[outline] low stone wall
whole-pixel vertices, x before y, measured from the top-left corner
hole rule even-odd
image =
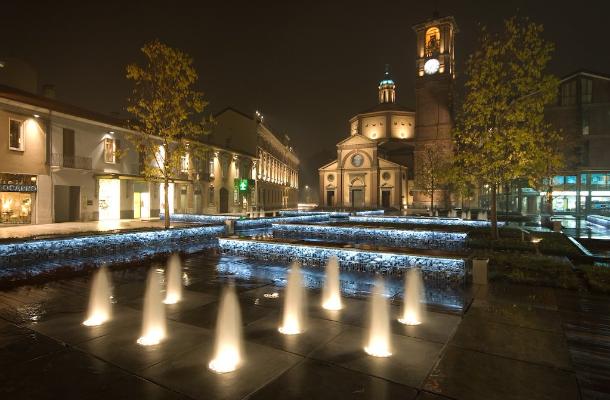
[[[378,210],[370,210],[356,211],[355,214],[357,216],[377,215],[384,215],[385,213],[386,212],[382,209]]]
[[[227,220],[235,220],[240,218],[239,216],[231,215],[223,215],[201,214],[171,214],[171,221],[179,222],[216,224],[223,223]],[[164,218],[164,213],[160,214],[160,219],[163,220]]]
[[[349,216],[349,222],[368,223],[379,223],[400,224],[423,225],[445,225],[471,227],[486,227],[490,226],[490,221],[470,220],[466,220],[454,218],[440,218],[428,217],[430,218],[423,217],[419,218],[411,217],[374,216],[373,216]],[[498,222],[498,226],[502,226],[506,223]]]
[[[65,266],[79,267],[77,265],[138,261],[150,256],[177,251],[193,252],[217,246],[219,236],[225,234],[225,227],[221,225],[181,228],[165,230],[130,232],[81,236],[69,238],[34,240],[0,245],[0,276],[12,275],[22,273],[34,274]]]
[[[363,271],[402,276],[409,268],[421,268],[424,278],[430,280],[440,280],[444,282],[462,283],[466,275],[466,263],[465,259],[414,255],[386,252],[304,245],[285,243],[273,243],[253,240],[224,238],[219,238],[220,251],[225,254],[242,256],[261,260],[280,261],[285,262],[298,261],[305,265],[324,267],[329,258],[333,256],[338,257],[342,271]]]
[[[260,228],[271,227],[273,223],[281,223],[304,222],[327,222],[331,220],[328,214],[315,214],[313,215],[306,215],[283,217],[266,217],[247,219],[239,219],[235,221],[235,229],[240,230]]]
[[[403,247],[419,249],[430,249],[454,251],[462,250],[465,246],[467,234],[461,233],[434,231],[424,231],[391,229],[368,227],[360,227],[294,224],[272,224],[274,237],[305,238],[319,238],[336,240],[351,243],[364,243],[395,247]]]

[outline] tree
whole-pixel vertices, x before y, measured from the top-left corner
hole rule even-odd
[[[544,107],[556,98],[558,79],[545,72],[555,46],[542,38],[543,27],[526,19],[514,17],[505,21],[503,32],[490,34],[484,27],[480,33],[477,51],[469,56],[466,69],[467,80],[465,97],[457,116],[453,136],[456,159],[469,170],[480,184],[490,186],[491,222],[492,238],[497,238],[497,193],[499,185],[520,178],[529,178],[534,171],[533,165],[537,163],[540,153],[537,149],[546,127],[544,120]]]
[[[415,186],[421,188],[430,199],[430,212],[433,212],[434,204],[434,196],[435,192],[442,188],[447,181],[447,177],[449,169],[449,163],[448,158],[449,152],[432,145],[426,144],[418,156],[417,168],[415,176]]]
[[[552,215],[553,211],[552,203],[553,201],[553,187],[554,177],[564,168],[566,163],[565,146],[568,142],[565,138],[549,126],[538,141],[538,154],[532,166],[532,170],[530,182],[533,186],[546,193],[545,200],[545,213]]]
[[[195,90],[194,86],[198,78],[191,57],[181,51],[155,40],[144,45],[141,50],[146,60],[146,65],[131,64],[126,67],[127,78],[133,82],[133,89],[128,101],[127,111],[133,115],[134,119],[130,121],[130,128],[138,133],[129,136],[141,156],[142,174],[149,180],[162,181],[164,186],[164,199],[165,229],[169,228],[170,222],[169,197],[169,182],[180,173],[182,160],[197,147],[197,139],[206,133],[204,129],[205,123],[203,117],[199,123],[194,121],[203,111],[207,104],[203,99],[203,94]]]

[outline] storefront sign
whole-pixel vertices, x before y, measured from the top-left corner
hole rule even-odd
[[[37,186],[33,184],[0,184],[0,192],[36,192],[37,190]]]
[[[239,191],[240,192],[249,192],[254,183],[254,181],[250,179],[236,179],[234,180],[235,186]]]

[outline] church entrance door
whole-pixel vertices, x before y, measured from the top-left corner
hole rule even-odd
[[[333,190],[329,190],[328,192],[327,190],[326,202],[326,206],[330,207],[334,206],[334,196],[335,192]]]
[[[391,191],[389,190],[382,190],[381,194],[383,195],[381,196],[382,202],[382,207],[387,208],[391,207],[390,206],[390,199]]]
[[[363,208],[364,206],[364,191],[361,189],[352,189],[351,192],[351,206],[354,208]]]

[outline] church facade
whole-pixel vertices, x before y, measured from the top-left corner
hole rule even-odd
[[[378,104],[372,108],[357,114],[349,120],[350,135],[337,144],[337,159],[319,168],[320,205],[327,207],[373,208],[377,207],[403,209],[410,207],[425,207],[429,202],[429,193],[419,187],[417,176],[422,167],[421,157],[428,147],[443,154],[451,154],[452,94],[455,77],[454,40],[457,28],[453,17],[436,17],[413,27],[416,34],[416,68],[415,111],[396,104],[396,86],[387,69],[378,86]],[[448,199],[434,192],[435,206]]]

